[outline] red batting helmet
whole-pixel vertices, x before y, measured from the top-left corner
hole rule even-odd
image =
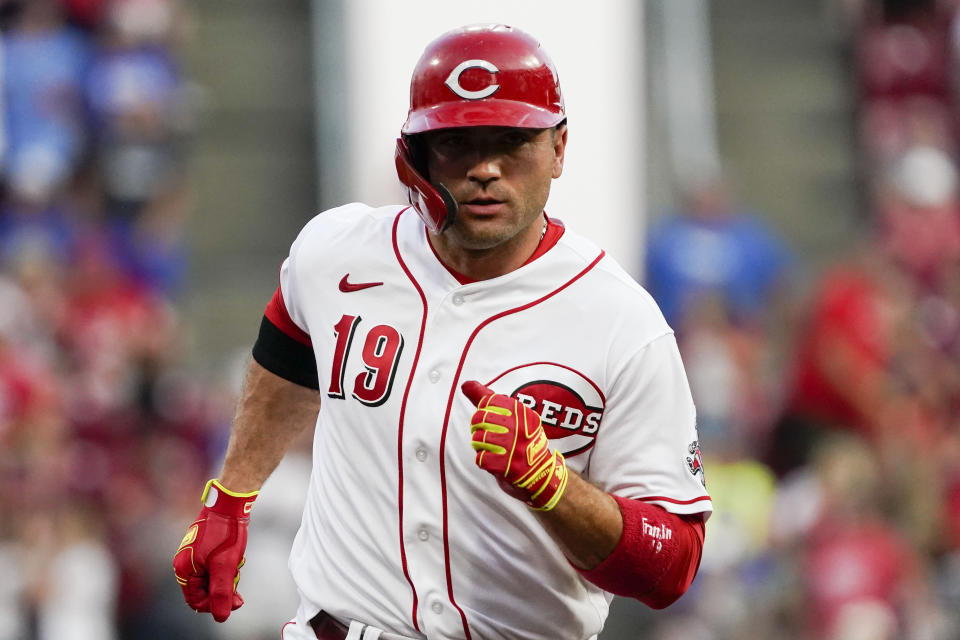
[[[408,117],[401,130],[403,137],[397,140],[396,163],[399,179],[407,189],[409,199],[432,232],[438,233],[451,223],[456,213],[456,203],[444,186],[429,184],[418,167],[407,136],[440,129],[480,126],[503,126],[542,129],[555,126],[564,121],[566,115],[557,72],[551,59],[532,36],[518,29],[504,25],[473,25],[450,31],[429,44],[417,64],[412,77]]]

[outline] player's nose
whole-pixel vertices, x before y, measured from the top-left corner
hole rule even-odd
[[[477,182],[485,185],[500,178],[502,174],[501,165],[499,158],[492,154],[486,154],[482,155],[478,155],[469,163],[469,167],[467,173],[467,177],[470,181]]]
[[[499,179],[502,174],[503,153],[495,146],[479,139],[464,149],[467,177],[472,181],[484,183]]]

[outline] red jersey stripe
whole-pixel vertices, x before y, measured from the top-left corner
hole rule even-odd
[[[403,535],[404,493],[403,436],[405,415],[410,389],[414,379],[422,347],[426,326],[428,308],[425,295],[419,284],[414,278],[402,258],[399,249],[397,238],[397,230],[401,216],[409,207],[400,211],[394,221],[392,235],[393,246],[396,257],[402,269],[416,289],[420,297],[423,310],[417,346],[410,372],[403,394],[398,422],[397,450],[398,468],[398,512],[400,557],[403,574],[411,589],[413,602],[412,611],[412,624],[417,631],[421,631],[419,626],[417,612],[419,606],[418,595],[409,572]]]
[[[691,504],[702,501],[707,501],[711,500],[710,496],[706,495],[687,500],[680,500],[663,496],[651,496],[636,498],[638,500],[646,502],[654,502],[658,501],[667,502],[674,504],[683,505]]]
[[[312,346],[311,336],[296,325],[291,318],[285,306],[280,285],[278,286],[273,296],[267,305],[264,314],[272,324],[289,337],[308,346]]]

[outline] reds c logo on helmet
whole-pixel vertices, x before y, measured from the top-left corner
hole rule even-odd
[[[598,387],[586,377],[571,368],[555,363],[540,362],[523,365],[510,369],[489,383],[500,392],[514,397],[540,415],[543,427],[552,447],[569,459],[592,448],[601,425],[605,404],[605,397]]]
[[[494,83],[488,84],[485,88],[477,90],[469,90],[463,87],[461,83],[461,76],[467,71],[471,69],[482,69],[492,74],[496,74],[500,71],[494,64],[484,60],[467,60],[453,69],[447,78],[444,83],[456,94],[465,99],[475,100],[489,97],[499,89],[500,85]]]

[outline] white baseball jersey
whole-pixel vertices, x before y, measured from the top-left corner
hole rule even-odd
[[[710,513],[712,506],[704,487],[692,400],[674,336],[651,297],[599,248],[568,230],[545,254],[507,275],[463,285],[445,268],[431,248],[422,222],[413,209],[350,204],[318,215],[302,230],[281,270],[281,291],[289,318],[311,338],[323,400],[316,426],[313,469],[303,520],[290,557],[290,568],[302,597],[301,614],[309,618],[319,610],[412,637],[547,640],[592,638],[601,630],[612,596],[578,575],[526,505],[500,490],[494,477],[475,465],[469,425],[474,408],[459,387],[472,378],[523,401],[540,413],[552,447],[564,453],[569,468],[608,492],[659,504],[673,513]]]

